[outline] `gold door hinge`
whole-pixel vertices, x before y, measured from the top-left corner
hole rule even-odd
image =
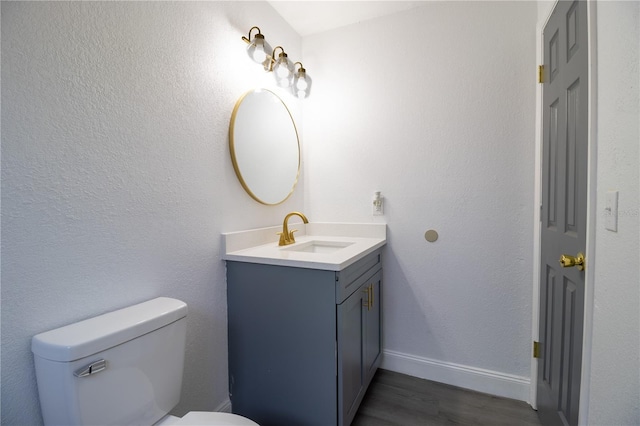
[[[536,358],[541,358],[540,353],[540,346],[539,342],[535,341],[533,343],[533,357]]]
[[[538,83],[542,84],[543,82],[544,84],[544,65],[538,65]]]

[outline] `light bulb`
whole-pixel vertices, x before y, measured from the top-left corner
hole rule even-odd
[[[291,82],[291,79],[287,78],[276,78],[277,82],[277,84],[281,87],[285,88],[290,86]]]
[[[304,75],[305,74],[303,74],[299,76],[295,84],[295,88],[299,91],[306,91],[308,84]]]
[[[252,56],[253,60],[258,63],[263,63],[266,59],[267,54],[264,49],[264,45],[262,43],[260,44],[256,44],[255,50],[253,51]]]
[[[268,55],[267,51],[267,47],[269,47],[265,45],[265,40],[263,34],[256,34],[250,44],[248,48],[248,53],[250,57],[254,62],[262,64],[266,61]]]
[[[275,73],[278,79],[289,79],[291,75],[291,71],[289,67],[289,64],[286,58],[284,58],[280,57],[275,67]]]
[[[293,72],[292,67],[290,63],[287,58],[287,54],[283,52],[279,56],[279,58],[275,65],[273,70],[276,81],[279,86],[285,88],[291,85],[292,76]]]

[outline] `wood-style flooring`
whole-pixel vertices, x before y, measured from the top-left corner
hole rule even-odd
[[[351,426],[417,426],[436,425],[537,426],[541,425],[536,412],[525,402],[498,397],[385,370],[379,369],[372,382],[353,421]]]

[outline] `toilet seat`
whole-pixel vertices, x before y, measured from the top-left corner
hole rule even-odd
[[[171,415],[166,416],[152,426],[259,426],[258,424],[247,418],[235,414],[220,412],[214,412],[194,411],[186,414],[185,416],[181,418]]]
[[[247,418],[235,414],[219,412],[214,412],[195,411],[187,413],[175,424],[185,426],[259,426],[258,424]]]

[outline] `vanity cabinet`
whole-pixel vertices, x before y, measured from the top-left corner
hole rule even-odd
[[[229,377],[229,392],[233,412],[248,417],[263,426],[276,425],[349,425],[381,360],[381,298],[382,274],[380,249],[339,271],[323,270],[232,261],[227,262]]]

